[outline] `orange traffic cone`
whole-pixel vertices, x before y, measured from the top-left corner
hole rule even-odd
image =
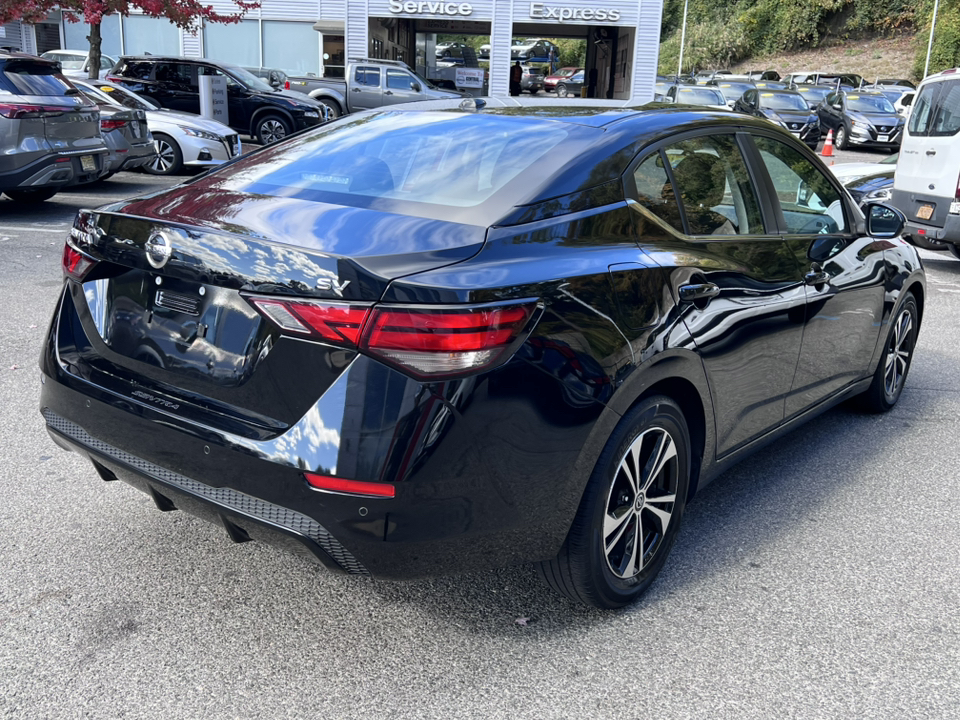
[[[821,157],[833,157],[834,154],[833,149],[834,149],[833,142],[833,131],[834,130],[830,129],[821,151]]]

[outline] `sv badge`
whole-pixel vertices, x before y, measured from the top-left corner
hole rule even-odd
[[[344,281],[341,283],[338,278],[319,278],[316,285],[318,290],[331,291],[339,297],[343,297],[343,292],[351,282],[350,280]]]

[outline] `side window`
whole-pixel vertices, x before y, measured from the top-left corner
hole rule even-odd
[[[957,134],[960,129],[960,81],[952,80],[941,83],[941,91],[936,103],[937,109],[930,136],[952,136]]]
[[[355,74],[355,84],[371,87],[380,87],[380,72],[379,68],[367,67],[357,67]]]
[[[148,62],[136,62],[126,61],[120,70],[120,74],[125,78],[144,81],[150,80],[153,64]]]
[[[105,55],[101,55],[100,66],[100,70],[107,70],[112,69],[115,63],[113,59]]]
[[[690,235],[731,235],[764,234],[764,229],[759,204],[740,150],[733,135],[716,135],[689,139],[667,146],[664,150],[672,171],[675,190]]]
[[[157,66],[155,79],[160,82],[166,82],[181,85],[190,85],[192,77],[191,66],[183,63],[161,63]]]
[[[788,232],[798,234],[844,233],[848,230],[840,194],[831,183],[823,172],[797,150],[777,140],[765,137],[754,137],[755,142],[771,179],[782,209]]]
[[[413,80],[411,76],[404,72],[395,70],[387,70],[387,87],[391,89],[408,90],[412,90],[412,86]]]
[[[636,192],[636,199],[639,204],[663,220],[669,225],[680,232],[685,232],[673,188],[666,171],[666,165],[662,152],[658,151],[646,157],[635,170],[633,176]]]

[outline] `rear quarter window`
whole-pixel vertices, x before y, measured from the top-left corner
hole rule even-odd
[[[135,61],[121,61],[117,72],[124,77],[130,79],[145,81],[150,80],[152,71],[154,64],[149,62]]]

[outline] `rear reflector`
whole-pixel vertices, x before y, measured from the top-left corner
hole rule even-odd
[[[305,473],[304,475],[309,485],[317,490],[346,494],[373,497],[395,497],[395,486],[386,483],[359,481],[327,476]]]
[[[366,306],[295,300],[283,300],[275,298],[262,298],[252,297],[248,300],[265,316],[285,331],[315,338],[334,344],[355,348],[359,340],[361,330],[369,311]]]

